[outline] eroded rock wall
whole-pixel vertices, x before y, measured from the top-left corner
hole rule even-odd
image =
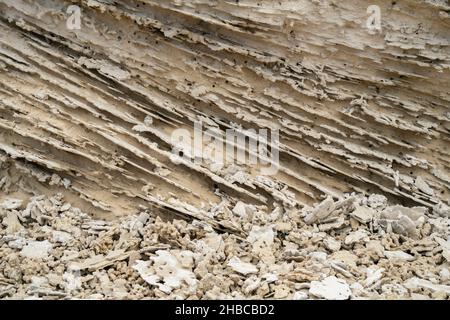
[[[347,192],[382,193],[393,202],[430,207],[441,201],[449,202],[450,128],[450,7],[447,1],[246,1],[175,0],[171,1],[42,1],[0,0],[0,147],[2,166],[0,186],[3,192],[21,197],[21,193],[52,194],[59,192],[83,210],[104,218],[130,214],[147,207],[162,213],[203,220],[218,228],[234,228],[213,212],[230,211],[239,200],[249,204],[298,208],[319,202],[328,195],[337,199]],[[171,160],[171,133],[180,127],[193,131],[196,120],[219,130],[255,128],[279,129],[280,135],[280,165],[277,175],[263,177],[255,167],[233,164],[215,171],[205,164],[175,163]],[[381,31],[369,31],[366,25],[369,5],[378,5],[381,13]],[[67,7],[74,4],[81,8],[81,30],[68,30]]]

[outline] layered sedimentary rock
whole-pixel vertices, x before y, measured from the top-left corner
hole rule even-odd
[[[9,193],[51,194],[59,192],[85,211],[104,218],[135,213],[149,207],[153,212],[203,220],[215,227],[229,229],[225,219],[215,218],[216,213],[232,209],[237,202],[274,207],[300,208],[320,201],[328,196],[338,199],[345,192],[382,193],[394,203],[432,207],[449,199],[450,63],[450,6],[445,0],[405,2],[376,1],[381,13],[381,30],[369,30],[366,24],[369,2],[339,1],[105,1],[31,1],[1,0],[0,5],[0,146],[2,162],[2,191]],[[209,128],[243,130],[253,128],[279,129],[279,173],[262,177],[257,167],[234,163],[214,171],[208,163],[173,162],[171,133],[180,127],[191,131],[198,120]],[[77,4],[81,10],[81,29],[69,29],[67,7]]]
[[[450,4],[443,0],[399,1],[302,0],[290,1],[217,0],[127,1],[0,0],[0,298],[155,298],[210,299],[216,298],[335,299],[364,298],[450,298],[449,207],[450,177]],[[280,136],[264,147],[265,163],[248,161],[262,148],[250,149],[244,140],[227,140],[226,131],[247,133],[265,130]],[[248,153],[243,162],[225,155],[225,164],[215,162],[206,138],[195,143],[198,123],[226,147]],[[180,149],[172,137],[181,130],[190,134],[193,148]],[[275,174],[263,174],[266,167],[276,168]]]

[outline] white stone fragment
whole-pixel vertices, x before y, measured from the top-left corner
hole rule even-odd
[[[25,246],[23,248],[20,253],[21,256],[29,258],[40,259],[44,259],[48,257],[49,251],[53,248],[52,244],[49,241],[46,240],[42,241],[31,241]]]
[[[446,262],[450,262],[450,237],[446,242],[445,240],[438,237],[436,237],[436,241],[439,243],[440,247],[442,250],[442,256],[448,261]]]
[[[14,212],[7,212],[5,217],[2,222],[7,228],[6,229],[6,234],[13,234],[17,232],[23,228],[16,213]]]
[[[331,196],[329,196],[324,200],[311,211],[304,219],[305,223],[307,224],[311,224],[316,223],[316,222],[326,218],[327,217],[332,213],[335,208],[335,204]]]
[[[292,297],[292,300],[307,300],[308,298],[308,294],[306,292],[302,291],[298,291],[294,293]]]
[[[350,213],[351,216],[362,223],[366,224],[367,223],[371,221],[376,214],[376,212],[374,209],[357,205],[354,211]]]
[[[268,273],[264,274],[261,278],[265,280],[263,281],[267,283],[272,283],[278,280],[278,276],[276,274],[272,273]]]
[[[251,277],[244,281],[243,288],[244,293],[249,294],[256,290],[260,285],[261,283],[261,279],[260,279],[255,276],[251,276]]]
[[[367,287],[369,287],[375,283],[377,283],[382,278],[384,270],[386,269],[382,268],[376,266],[372,266],[366,269],[366,278],[364,282],[364,286]]]
[[[351,294],[351,291],[349,286],[345,280],[336,278],[335,276],[330,276],[320,281],[312,281],[309,291],[310,294],[319,298],[330,300],[345,300],[349,298]]]
[[[341,247],[341,242],[331,237],[328,237],[323,240],[323,241],[325,248],[333,252],[339,251]]]
[[[64,231],[52,231],[52,241],[55,242],[65,244],[73,240],[73,236],[69,233]]]
[[[74,290],[80,289],[82,287],[82,283],[80,274],[79,270],[70,270],[70,267],[69,270],[64,273],[62,277],[63,283],[64,288],[65,286],[66,291],[70,292]]]
[[[411,255],[405,252],[398,250],[394,251],[384,251],[384,255],[390,260],[397,261],[411,261],[415,260],[414,256]]]
[[[433,292],[437,292],[441,291],[447,294],[448,295],[450,295],[450,286],[446,285],[435,284],[430,281],[426,280],[417,277],[413,277],[404,282],[404,286],[409,289],[411,290],[426,289],[430,290]]]
[[[137,271],[139,274],[148,284],[160,287],[164,287],[159,289],[163,291],[164,292],[168,292],[169,294],[172,290],[168,287],[162,285],[164,284],[159,283],[160,277],[157,275],[153,273],[152,269],[150,269],[150,265],[151,265],[150,261],[147,261],[137,260],[135,266],[134,264],[133,269]]]
[[[15,240],[11,241],[8,242],[8,246],[12,249],[16,249],[19,250],[23,248],[26,244],[26,240],[25,239],[20,237]]]
[[[406,298],[408,294],[408,290],[403,286],[397,283],[385,283],[387,284],[383,284],[381,287],[382,292],[386,295],[391,295],[399,297],[404,297]]]
[[[315,260],[323,262],[326,261],[327,257],[327,254],[324,252],[316,251],[314,252],[310,252],[308,256]]]
[[[367,293],[364,289],[363,285],[357,282],[355,282],[350,285],[350,288],[352,292],[352,298],[356,298],[362,295],[367,294]]]
[[[439,273],[441,281],[444,282],[450,280],[450,272],[448,268],[442,268]]]
[[[172,288],[179,288],[184,281],[188,286],[192,287],[196,287],[197,281],[193,272],[182,267],[181,263],[171,252],[163,250],[156,251],[156,256],[151,257],[151,260],[153,260],[155,269],[164,282],[164,284]]]
[[[250,263],[244,262],[243,262],[237,257],[232,257],[229,261],[227,265],[231,267],[233,270],[239,273],[244,275],[256,273],[258,272],[258,268],[254,265]]]
[[[442,217],[445,217],[450,218],[450,207],[445,204],[442,202],[441,202],[437,204],[433,207],[433,212]]]
[[[411,238],[418,239],[419,237],[418,227],[420,227],[426,220],[425,212],[426,214],[428,208],[422,207],[416,207],[408,208],[397,205],[393,206],[390,206],[384,209],[381,214],[381,218],[379,221],[381,225],[385,226],[387,230],[391,230],[396,233],[411,237]]]
[[[273,246],[275,233],[273,229],[275,227],[272,225],[265,226],[253,226],[246,240],[252,244],[252,253],[261,259],[262,262],[269,265],[275,263],[275,259],[273,255],[272,246]]]
[[[247,215],[246,210],[246,206],[242,201],[238,201],[235,206],[232,210],[233,213],[238,216],[241,217],[245,218]]]
[[[9,198],[5,200],[0,204],[0,207],[4,209],[11,210],[17,209],[21,206],[23,201],[21,199]]]
[[[71,204],[70,203],[66,203],[64,204],[60,207],[60,211],[63,212],[67,211],[71,208]]]
[[[369,207],[376,209],[381,209],[387,206],[387,199],[385,196],[378,194],[371,194],[368,199],[367,203]]]
[[[268,225],[270,226],[253,226],[247,238],[247,240],[251,243],[259,242],[263,242],[268,246],[269,246],[273,243],[275,234],[272,225]]]
[[[346,236],[344,243],[347,245],[352,245],[356,243],[362,242],[365,239],[370,239],[368,238],[369,234],[368,231],[367,231],[363,229],[360,229],[353,232]]]
[[[157,250],[155,256],[152,256],[153,265],[148,261],[137,260],[135,265],[133,267],[147,283],[158,287],[162,291],[168,294],[173,290],[180,288],[183,284],[187,285],[190,291],[194,292],[197,286],[197,280],[193,272],[183,267],[181,263],[173,253],[165,250]]]

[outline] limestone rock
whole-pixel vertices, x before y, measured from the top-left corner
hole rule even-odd
[[[368,240],[369,238],[369,233],[365,230],[358,230],[353,232],[352,232],[345,237],[344,243],[347,245],[351,245],[353,244],[362,242],[364,239]]]
[[[335,203],[331,197],[328,197],[324,200],[308,214],[305,218],[305,223],[310,224],[316,223],[316,222],[326,218],[327,217],[332,213],[335,207]]]
[[[339,279],[333,276],[330,276],[321,281],[312,281],[309,291],[310,294],[319,298],[330,300],[345,300],[349,298],[351,294],[350,286],[344,281],[346,280]]]
[[[415,260],[414,256],[411,255],[405,252],[397,250],[398,251],[385,251],[384,254],[389,260],[396,261],[411,261]]]
[[[350,215],[360,222],[365,224],[370,222],[376,215],[376,211],[373,209],[361,206],[358,205],[354,211],[350,213]]]
[[[13,210],[18,208],[22,205],[22,201],[21,199],[9,198],[8,198],[0,204],[0,207],[9,210]]]
[[[52,245],[49,241],[46,240],[42,241],[31,241],[26,244],[22,249],[20,253],[20,255],[27,258],[38,259],[43,259],[48,258],[49,252],[52,249]]]
[[[448,295],[450,295],[450,286],[446,285],[443,285],[435,284],[427,280],[421,279],[417,277],[413,277],[409,279],[404,283],[405,287],[411,290],[427,289],[432,291],[433,292],[439,292],[439,291],[443,292]]]
[[[437,204],[433,207],[433,212],[442,217],[446,217],[449,218],[450,216],[450,207],[445,204],[442,202],[441,202]]]
[[[255,265],[241,261],[238,257],[232,257],[229,261],[227,265],[231,267],[233,270],[241,274],[245,275],[249,274],[256,273],[258,272],[258,268]]]
[[[326,248],[332,252],[339,251],[341,247],[341,242],[334,239],[330,237],[325,239],[324,240],[323,242],[325,247]]]

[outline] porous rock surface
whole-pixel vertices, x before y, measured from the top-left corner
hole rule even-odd
[[[97,0],[0,0],[0,297],[85,298],[261,298],[291,299],[406,298],[448,298],[449,293],[450,91],[450,6],[447,0],[376,1],[381,13],[381,30],[368,30],[366,22],[371,1],[330,0],[262,1],[161,0],[123,1]],[[192,132],[196,121],[216,130],[264,128],[280,131],[278,174],[262,176],[258,167],[235,162],[218,169],[209,160],[202,163],[173,161],[171,133],[180,127]],[[67,29],[68,6],[77,5],[81,10],[81,29]]]

